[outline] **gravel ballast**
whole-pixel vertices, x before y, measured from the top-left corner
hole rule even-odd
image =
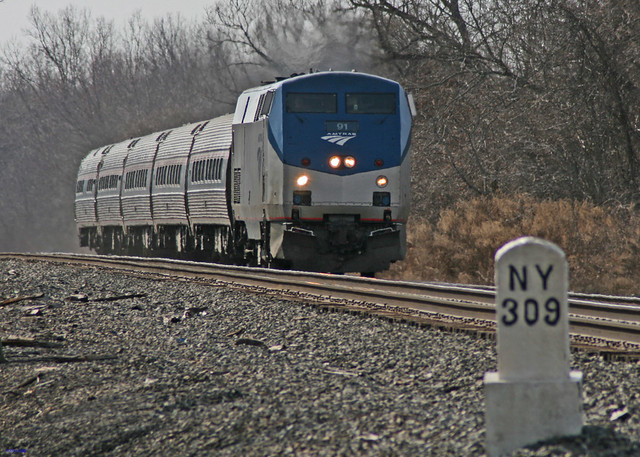
[[[38,296],[0,307],[0,338],[34,339],[54,343],[57,348],[4,346],[7,363],[0,364],[0,454],[36,456],[202,456],[341,455],[438,456],[483,456],[485,435],[483,373],[496,370],[495,342],[477,337],[355,315],[324,312],[308,304],[242,291],[220,285],[208,285],[39,262],[0,260],[0,302],[16,297]],[[512,456],[640,456],[640,379],[638,362],[605,361],[600,355],[572,352],[572,369],[583,371],[583,398],[586,424],[580,436],[547,441],[513,452]]]

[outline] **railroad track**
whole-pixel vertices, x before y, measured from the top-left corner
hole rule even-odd
[[[249,288],[257,292],[283,294],[290,298],[317,301],[324,307],[381,316],[386,318],[491,335],[495,332],[495,291],[491,287],[393,281],[337,275],[291,271],[283,271],[164,259],[73,254],[0,254],[0,259],[13,258],[95,266],[125,271],[220,282],[236,287]],[[599,295],[569,294],[570,331],[573,346],[597,348],[602,351],[640,356],[640,299],[632,297],[616,297]]]

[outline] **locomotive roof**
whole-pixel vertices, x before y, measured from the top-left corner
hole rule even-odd
[[[351,71],[327,71],[307,74],[297,75],[261,86],[248,89],[241,93],[237,99],[233,122],[234,125],[256,121],[261,114],[263,99],[268,92],[286,92],[290,89],[303,92],[333,92],[341,88],[347,88],[361,90],[368,92],[385,91],[392,87],[402,90],[398,82],[379,76]]]
[[[390,79],[375,75],[353,71],[324,71],[305,74],[295,74],[289,77],[283,78],[273,82],[251,88],[244,91],[243,93],[258,92],[273,90],[289,84],[299,82],[304,80],[329,77],[342,78],[349,78],[353,77],[368,78],[379,81],[386,81],[390,83],[397,84],[397,82]]]

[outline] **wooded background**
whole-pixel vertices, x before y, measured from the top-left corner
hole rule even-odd
[[[124,30],[83,10],[69,8],[55,13],[32,9],[27,46],[4,44],[0,54],[0,251],[77,250],[73,205],[77,166],[91,148],[232,112],[239,92],[280,75],[325,69],[365,71],[399,80],[416,99],[418,111],[413,130],[413,218],[437,225],[444,212],[473,199],[524,194],[539,201],[563,200],[634,212],[640,194],[640,3],[635,0],[301,0],[220,0],[203,12],[200,21],[190,22],[176,15],[149,22],[133,15]]]

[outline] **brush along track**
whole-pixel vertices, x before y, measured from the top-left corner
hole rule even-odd
[[[276,294],[299,300],[311,301],[326,309],[346,312],[361,313],[397,320],[467,332],[473,332],[492,337],[495,332],[495,291],[489,287],[404,282],[336,275],[291,271],[285,271],[163,259],[69,254],[0,254],[0,258],[14,258],[93,266],[131,272],[183,278],[200,281],[221,283],[263,294]],[[571,341],[574,346],[632,358],[640,357],[640,301],[636,298],[578,294],[571,294],[569,300]]]

